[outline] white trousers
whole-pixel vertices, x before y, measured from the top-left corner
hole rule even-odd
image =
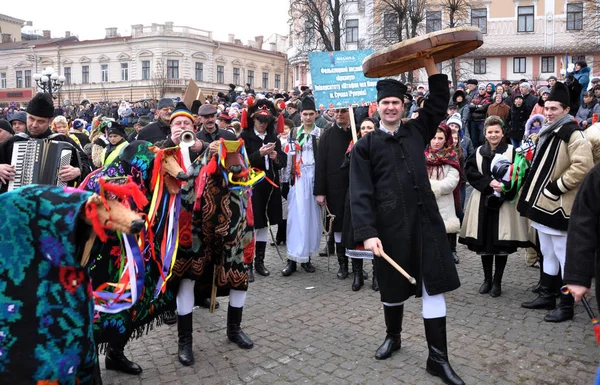
[[[183,316],[192,313],[194,305],[194,291],[195,281],[188,279],[182,279],[179,288],[177,295],[177,311],[179,316]],[[235,308],[240,308],[244,307],[247,291],[230,290],[229,305]]]
[[[567,236],[561,235],[552,235],[538,231],[541,252],[543,256],[543,272],[549,275],[555,276],[558,275],[560,265],[562,274],[564,278],[564,271],[566,256],[566,248]]]
[[[445,298],[443,294],[434,295],[432,296],[428,294],[423,283],[422,290],[423,294],[422,299],[422,315],[424,319],[431,319],[445,317],[446,315],[446,307]],[[386,306],[399,306],[405,303],[404,302],[396,303],[392,303],[382,302]]]
[[[266,227],[258,229],[255,230],[255,234],[256,242],[267,242],[268,240],[268,228]]]

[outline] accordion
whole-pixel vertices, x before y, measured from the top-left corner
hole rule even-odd
[[[31,184],[40,184],[47,185],[66,186],[68,182],[63,182],[59,180],[58,173],[62,166],[70,165],[74,148],[70,143],[51,140],[29,140],[14,143],[11,164],[15,169],[16,173],[13,181],[9,182],[7,192]]]

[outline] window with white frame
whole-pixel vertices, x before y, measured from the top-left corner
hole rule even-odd
[[[26,70],[24,71],[25,81],[25,88],[30,88],[32,83],[31,82],[32,78],[31,74],[31,70]]]
[[[534,32],[534,6],[518,6],[518,32]]]
[[[346,21],[346,42],[349,43],[354,43],[358,42],[359,32],[358,27],[359,29],[359,23],[358,19],[350,19]]]
[[[101,64],[101,82],[108,82],[109,77],[109,73],[108,64]]]
[[[64,67],[63,71],[65,79],[65,84],[69,85],[70,83],[71,85],[71,67]]]
[[[23,86],[23,72],[21,71],[16,71],[16,88],[22,88]]]
[[[525,73],[526,71],[526,58],[524,57],[514,57],[513,60],[513,73]]]
[[[385,13],[384,16],[384,39],[398,39],[398,17],[396,13]]]
[[[275,81],[274,88],[281,88],[281,75],[279,74],[275,74]]]
[[[583,30],[583,3],[567,3],[567,30]]]
[[[6,72],[1,72],[0,75],[0,88],[4,89],[7,88],[7,81]]]
[[[487,33],[487,8],[472,8],[471,11],[471,25],[474,26],[479,27],[480,31],[485,34]]]
[[[167,60],[167,78],[170,79],[178,79],[179,77],[179,60]]]
[[[87,65],[83,66],[82,67],[82,84],[89,84],[89,66]]]
[[[151,77],[150,62],[149,60],[145,60],[143,61],[142,62],[142,80],[149,80]]]
[[[442,29],[442,12],[440,11],[427,11],[426,14],[426,32],[428,33],[438,31]]]
[[[196,62],[195,65],[195,80],[198,81],[203,81],[203,63],[201,62]]]
[[[248,70],[247,81],[247,83],[249,83],[251,87],[254,86],[254,70]]]
[[[224,66],[220,65],[218,65],[217,68],[217,83],[225,83],[224,76]]]
[[[128,70],[129,68],[128,63],[121,63],[120,68],[121,66],[121,81],[127,81],[128,79]]]
[[[238,85],[240,84],[240,68],[233,67],[233,84]]]

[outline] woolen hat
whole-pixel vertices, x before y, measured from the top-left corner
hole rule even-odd
[[[12,135],[14,135],[14,131],[11,125],[7,120],[1,119],[0,120],[0,129],[8,132]]]
[[[54,106],[53,101],[50,95],[46,93],[38,93],[32,98],[28,104],[26,112],[30,114],[38,117],[47,118],[52,118],[54,115]]]
[[[447,125],[454,124],[458,125],[461,130],[462,128],[462,124],[461,115],[457,113],[455,113],[448,119],[446,123]]]
[[[568,87],[564,83],[560,82],[556,82],[551,91],[547,101],[554,101],[564,104],[562,105],[570,106],[570,99]]]
[[[161,98],[159,101],[157,108],[159,110],[160,110],[164,108],[174,108],[174,103],[172,99],[170,98]]]
[[[26,112],[21,111],[13,113],[9,120],[10,124],[11,123],[14,121],[18,121],[22,122],[26,124],[27,122],[27,116]]]
[[[478,85],[478,80],[474,79],[468,79],[466,83],[468,84],[477,85]]]
[[[107,133],[108,135],[115,134],[119,135],[124,138],[127,136],[125,132],[125,127],[121,124],[115,121],[108,121],[106,125],[107,129]]]
[[[194,118],[191,113],[187,108],[187,106],[182,102],[178,102],[174,110],[170,117],[170,122],[171,122],[176,118],[180,116],[183,116],[189,118],[192,123],[194,122]]]
[[[316,108],[314,100],[310,98],[306,98],[303,102],[302,100],[302,109],[303,111],[306,110],[316,111]]]
[[[403,98],[407,91],[407,87],[402,83],[397,80],[393,79],[383,79],[378,81],[376,86],[377,92],[377,102],[384,98],[389,97],[397,97],[403,99]]]

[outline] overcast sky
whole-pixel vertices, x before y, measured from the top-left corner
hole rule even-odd
[[[88,1],[78,2],[61,0],[52,2],[36,0],[30,0],[20,4],[15,2],[12,7],[2,7],[1,13],[24,20],[33,22],[33,28],[40,31],[50,29],[53,37],[64,36],[66,30],[78,36],[80,40],[99,39],[105,37],[105,27],[117,27],[121,36],[130,35],[132,24],[142,24],[146,26],[156,23],[163,24],[170,21],[177,25],[212,31],[214,40],[227,41],[228,34],[232,33],[245,44],[256,36],[263,35],[265,39],[274,33],[288,35],[288,0],[275,0],[265,3],[246,0],[187,0],[165,1],[161,0],[143,1]]]

